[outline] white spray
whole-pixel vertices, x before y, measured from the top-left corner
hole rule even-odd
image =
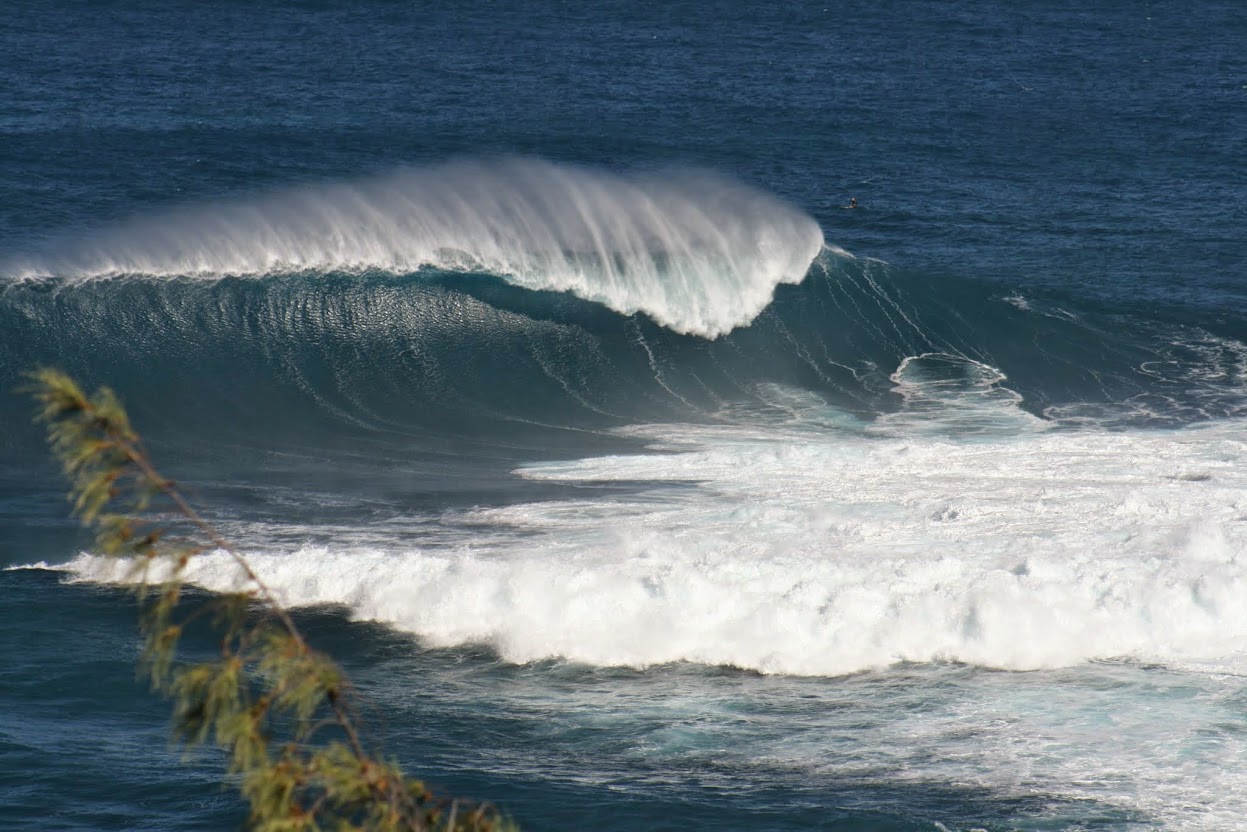
[[[502,159],[406,169],[359,182],[305,187],[247,201],[184,209],[162,218],[142,219],[57,248],[56,254],[5,265],[0,272],[26,279],[46,276],[93,278],[125,275],[211,277],[307,272],[376,270],[408,274],[424,267],[496,274],[528,289],[567,291],[625,314],[645,312],[664,327],[712,338],[748,323],[768,304],[778,283],[799,283],[824,243],[821,229],[810,216],[764,192],[716,175],[673,171],[627,175],[527,159]]]

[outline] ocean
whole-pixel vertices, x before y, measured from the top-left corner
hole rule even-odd
[[[92,553],[19,387],[28,369],[50,365],[121,394],[155,458],[291,606],[313,642],[334,653],[361,689],[376,731],[409,771],[450,792],[494,801],[528,830],[1233,830],[1247,827],[1247,5],[1229,0],[1109,2],[573,3],[15,1],[0,22],[0,826],[46,830],[238,829],[246,815],[214,749],[187,754],[168,743],[168,706],[135,678],[136,610],[118,565]],[[205,554],[191,568],[199,593],[230,588],[236,579],[223,554]]]

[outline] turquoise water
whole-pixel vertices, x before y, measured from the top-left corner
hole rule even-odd
[[[497,801],[527,829],[1233,829],[1247,813],[1247,602],[1247,451],[1240,428],[1247,405],[1247,201],[1242,161],[1247,124],[1247,21],[1237,4],[1033,4],[1024,11],[964,3],[735,6],[400,5],[18,2],[0,27],[0,387],[15,389],[25,368],[48,363],[121,392],[156,456],[297,609],[313,640],[336,653],[365,691],[388,749],[432,783]],[[0,820],[13,829],[234,829],[245,817],[210,750],[184,758],[166,744],[167,708],[134,680],[134,606],[65,515],[62,487],[20,396],[3,396],[0,422]],[[229,564],[206,555],[193,577],[206,590],[230,585]]]

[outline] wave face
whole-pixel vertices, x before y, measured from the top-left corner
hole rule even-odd
[[[909,272],[824,248],[800,285],[784,285],[751,325],[712,340],[680,334],[638,315],[625,316],[571,294],[527,290],[496,276],[427,269],[417,273],[313,273],[205,280],[182,278],[47,279],[9,281],[0,292],[0,382],[16,388],[22,369],[54,363],[91,382],[107,382],[126,395],[150,429],[263,448],[299,444],[337,444],[359,436],[420,444],[426,451],[445,439],[499,447],[529,440],[575,447],[592,433],[649,422],[816,418],[781,390],[815,396],[833,410],[898,432],[968,434],[1017,429],[1037,420],[1050,426],[1099,428],[1174,427],[1247,413],[1247,332],[1201,324],[1160,320],[1062,297],[1020,296],[978,283]],[[21,400],[4,396],[0,408],[15,426],[28,422]],[[37,446],[33,432],[19,441]]]
[[[86,242],[64,243],[56,255],[11,264],[0,270],[20,277],[59,276],[79,279],[126,275],[213,277],[308,272],[379,271],[402,275],[423,268],[496,274],[523,288],[571,292],[624,314],[642,312],[675,331],[713,337],[749,323],[769,302],[777,284],[800,282],[824,241],[814,219],[770,195],[714,174],[673,171],[628,175],[527,159],[500,159],[403,170],[365,181],[291,190],[265,198],[178,212],[164,218],[140,220]]]

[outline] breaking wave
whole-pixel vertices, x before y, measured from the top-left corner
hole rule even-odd
[[[55,276],[80,279],[127,275],[215,277],[310,272],[377,271],[404,274],[426,268],[498,275],[523,288],[570,292],[624,314],[642,312],[675,331],[713,338],[750,322],[770,301],[778,283],[800,283],[823,244],[823,234],[813,218],[767,193],[715,174],[680,171],[626,174],[528,159],[499,159],[401,170],[358,182],[309,186],[249,200],[176,211],[167,216],[141,219],[83,240],[59,242],[56,253],[15,262],[0,270],[20,278]]]

